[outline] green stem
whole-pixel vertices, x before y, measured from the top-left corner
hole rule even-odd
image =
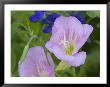
[[[29,40],[27,44],[30,44],[31,42],[34,38],[38,38],[38,37],[33,35]]]
[[[76,75],[75,68],[73,68],[73,77],[77,76]]]
[[[31,42],[34,37],[31,37],[28,42],[27,44],[30,44]]]
[[[57,72],[55,72],[56,76],[61,77]]]
[[[22,55],[20,59],[20,64],[23,62],[28,51],[29,47],[30,44],[34,37],[33,35],[29,40],[27,44],[25,45]]]

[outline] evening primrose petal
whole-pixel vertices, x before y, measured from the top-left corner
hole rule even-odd
[[[80,36],[79,40],[77,40],[76,45],[77,43],[75,50],[75,52],[79,52],[78,51],[86,42],[93,30],[93,27],[91,25],[87,24],[83,24],[83,35]]]
[[[55,76],[54,73],[54,66],[52,60],[48,62],[48,60],[47,59],[52,57],[49,55],[49,52],[46,59],[46,55],[45,55],[43,47],[38,46],[34,47],[33,47],[29,49],[24,61],[23,61],[21,65],[19,62],[19,68],[18,66],[19,70],[19,75],[22,77],[34,77],[32,76],[37,77],[51,77]]]
[[[53,46],[53,49],[51,50],[57,58],[63,61],[65,61],[70,65],[76,67],[77,67],[85,63],[86,56],[86,52],[80,52],[70,56],[66,55],[66,53],[58,46],[57,45]]]
[[[64,31],[64,30],[67,31],[66,34],[73,34],[73,31],[75,34],[79,34],[82,35],[83,34],[83,29],[82,28],[84,27],[82,26],[81,22],[76,17],[69,16],[69,17],[60,16],[59,18],[56,19],[54,23],[54,27],[57,27],[53,29],[56,29],[57,28],[57,30],[59,30],[59,31]],[[54,31],[54,30],[53,30]],[[53,33],[54,33],[54,32]]]
[[[72,66],[77,67],[84,64],[86,59],[86,52],[82,52],[84,51],[77,53],[72,56],[72,58],[69,58],[67,61],[67,63],[71,65]]]

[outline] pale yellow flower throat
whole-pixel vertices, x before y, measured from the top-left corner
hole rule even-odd
[[[75,46],[72,42],[66,40],[66,36],[64,31],[64,39],[59,41],[61,42],[58,44],[62,44],[64,47],[64,52],[69,56],[71,56],[73,53]]]

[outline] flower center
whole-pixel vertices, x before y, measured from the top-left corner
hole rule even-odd
[[[65,31],[64,34],[64,39],[60,41],[61,42],[58,44],[62,44],[64,48],[64,52],[69,56],[71,56],[74,50],[75,46],[72,42],[66,40]]]
[[[70,44],[67,44],[64,48],[65,53],[69,56],[71,56],[74,50],[74,45],[72,43],[68,43]]]

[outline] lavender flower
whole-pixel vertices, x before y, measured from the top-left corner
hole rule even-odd
[[[53,52],[56,57],[61,60],[65,61],[72,66],[77,67],[83,64],[84,64],[86,57],[86,52],[82,51],[83,52],[79,52],[79,50],[85,43],[92,32],[93,31],[93,27],[91,25],[87,24],[81,24],[81,22],[75,17],[71,17],[73,16],[68,17],[60,16],[60,17],[56,19],[52,28],[52,35],[50,39],[46,44],[47,45],[45,45],[47,49],[51,52]]]
[[[19,62],[19,75],[22,77],[54,77],[55,76],[54,73],[54,64],[49,53],[47,53],[47,58],[46,56],[44,52],[44,51],[43,47],[37,46],[35,47],[33,47],[29,49],[25,59],[21,65]]]

